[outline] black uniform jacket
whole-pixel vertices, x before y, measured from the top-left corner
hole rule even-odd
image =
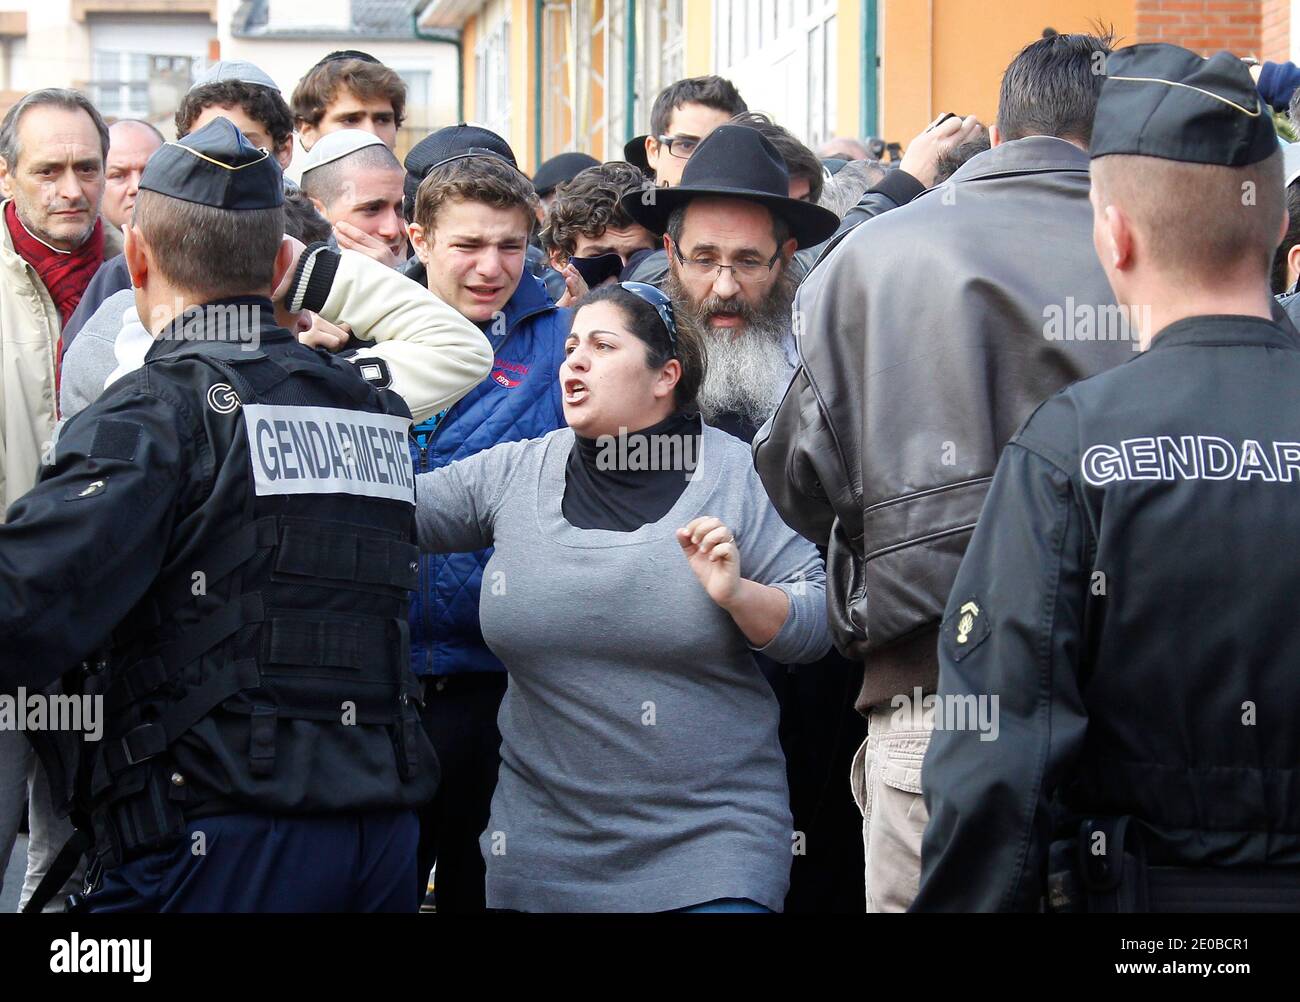
[[[223,391],[218,372],[193,355],[194,341],[166,335],[149,348],[145,365],[113,383],[97,401],[63,425],[37,487],[12,505],[0,530],[0,693],[41,689],[105,645],[112,631],[161,575],[176,572],[219,524],[239,524],[247,470],[222,470],[223,451],[214,445],[229,437],[229,415],[239,403],[228,387]],[[260,350],[274,356],[311,352],[275,322],[270,300],[246,296],[212,304],[231,309],[230,340],[251,340],[250,332],[233,328],[234,316],[256,318]],[[240,355],[243,347],[213,341],[210,349]]]
[[[1175,322],[1157,335],[1150,350],[1113,370],[1073,384],[1041,405],[1004,450],[983,511],[947,603],[939,641],[940,679],[934,736],[922,771],[929,821],[917,910],[1013,910],[1039,907],[1049,841],[1084,817],[1134,817],[1153,865],[1300,865],[1300,623],[1294,608],[1300,589],[1300,337],[1288,321],[1214,315]]]

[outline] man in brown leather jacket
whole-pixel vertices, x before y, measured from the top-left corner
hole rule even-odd
[[[755,440],[756,464],[773,502],[792,527],[828,550],[828,603],[838,647],[865,662],[857,708],[869,719],[869,735],[853,763],[854,796],[863,812],[868,910],[903,910],[916,894],[926,810],[920,794],[921,765],[932,728],[951,724],[935,705],[938,623],[1002,448],[1036,405],[1064,385],[1132,358],[1137,335],[1117,306],[1092,247],[1087,147],[1110,40],[1084,35],[1052,35],[1028,45],[1004,75],[991,150],[973,158],[945,182],[906,206],[863,224],[834,243],[802,285],[794,306],[801,364],[779,410]]]

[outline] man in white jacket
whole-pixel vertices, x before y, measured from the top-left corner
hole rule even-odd
[[[465,391],[455,392],[476,369],[491,365],[491,355],[487,343],[473,324],[418,283],[356,251],[331,252],[321,243],[307,249],[314,260],[322,250],[331,262],[329,284],[321,289],[324,304],[318,315],[331,325],[344,325],[363,346],[344,355],[358,365],[370,360],[381,359],[391,379],[391,388],[405,399],[417,423],[455,402]],[[135,313],[133,293],[128,289],[109,298],[92,317],[65,357],[60,397],[61,410],[66,419],[90,404],[112,382],[141,365],[152,340]],[[299,335],[306,344],[334,349],[343,342],[315,326]],[[317,272],[317,283],[324,282],[325,268]],[[302,245],[294,240],[298,254],[303,252]]]

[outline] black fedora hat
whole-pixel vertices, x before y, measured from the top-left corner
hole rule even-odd
[[[789,174],[782,157],[771,143],[754,129],[743,125],[722,125],[702,140],[685,166],[679,187],[649,188],[622,196],[621,206],[634,220],[654,233],[662,235],[673,210],[694,198],[703,196],[732,197],[761,203],[787,222],[800,248],[816,245],[831,237],[841,223],[839,217],[828,209],[789,197]]]

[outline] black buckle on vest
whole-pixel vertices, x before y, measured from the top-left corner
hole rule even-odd
[[[166,748],[166,734],[161,726],[151,723],[138,726],[124,735],[120,741],[120,746],[127,765],[136,765],[162,753]]]
[[[272,775],[276,754],[276,728],[278,717],[277,707],[255,706],[252,711],[250,719],[249,768],[253,775],[263,777]]]

